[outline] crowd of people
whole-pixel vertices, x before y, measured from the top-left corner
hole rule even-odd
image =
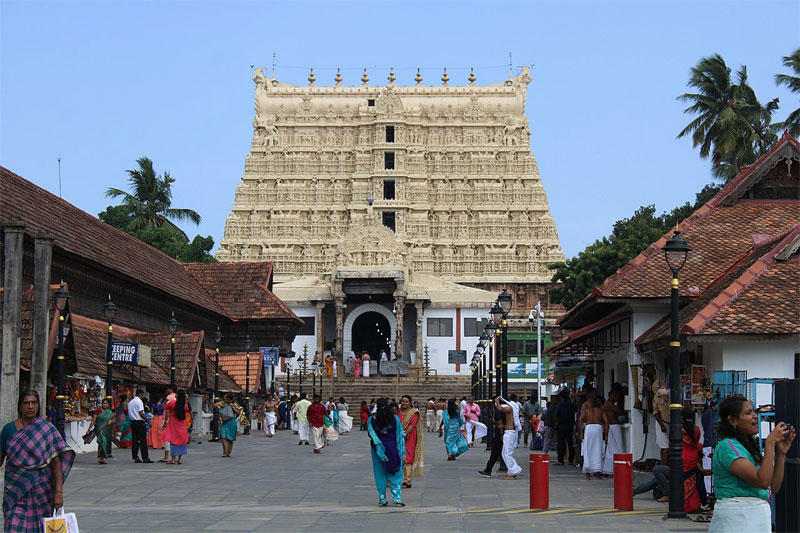
[[[719,405],[718,437],[711,467],[702,464],[709,429],[696,427],[692,408],[682,412],[682,446],[684,506],[687,513],[700,507],[706,497],[703,476],[714,474],[717,500],[710,531],[770,530],[769,494],[781,490],[787,453],[797,434],[794,428],[779,421],[760,447],[756,437],[759,432],[757,413],[744,397],[730,397]],[[565,388],[542,409],[530,397],[522,404],[516,396],[493,398],[492,445],[490,458],[480,475],[489,477],[498,461],[505,480],[514,480],[522,470],[514,458],[514,449],[529,442],[532,449],[541,445],[546,452],[555,439],[558,465],[581,464],[587,478],[613,474],[613,454],[622,449],[621,436],[616,428],[624,418],[621,403],[625,391],[614,387],[605,401],[589,386],[573,396]],[[471,397],[427,400],[424,416],[411,396],[403,395],[399,402],[385,397],[361,402],[359,409],[360,427],[368,436],[379,506],[388,505],[387,490],[395,506],[404,506],[402,494],[424,473],[424,432],[436,432],[442,439],[447,461],[454,461],[487,435],[480,408]],[[41,529],[42,519],[63,505],[63,487],[75,456],[55,427],[40,415],[40,402],[36,391],[24,391],[18,403],[18,418],[4,425],[0,434],[0,465],[6,464],[3,513],[6,532]],[[191,414],[185,391],[168,389],[159,401],[150,405],[140,389],[131,400],[122,396],[116,410],[112,410],[105,399],[94,414],[86,439],[98,439],[98,462],[105,465],[114,441],[123,448],[120,438],[127,428],[133,462],[149,463],[148,447],[165,447],[164,463],[180,464],[187,451]],[[257,409],[266,437],[274,437],[276,429],[296,432],[299,446],[309,445],[317,455],[354,427],[345,398],[323,400],[318,393],[309,402],[305,393],[286,399],[269,396]],[[213,406],[219,418],[223,457],[230,457],[245,412],[231,393]],[[668,494],[669,468],[666,464],[655,466],[652,479],[634,488],[635,495],[660,488],[664,497]]]

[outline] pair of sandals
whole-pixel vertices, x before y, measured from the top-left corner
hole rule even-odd
[[[388,505],[388,501],[379,501],[378,506],[382,507],[386,507]],[[402,502],[397,502],[395,501],[394,503],[395,507],[405,507],[405,504]]]

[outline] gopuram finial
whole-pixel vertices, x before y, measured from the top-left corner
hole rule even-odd
[[[362,85],[367,85],[369,80],[369,78],[367,74],[367,70],[365,67],[363,73],[361,80],[362,81]]]

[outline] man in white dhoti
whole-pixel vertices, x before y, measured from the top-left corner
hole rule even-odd
[[[519,412],[516,404],[509,402],[500,396],[495,399],[495,407],[497,411],[504,413],[505,417],[505,429],[503,436],[502,457],[507,469],[507,475],[502,479],[507,480],[513,480],[522,470],[514,458],[513,454],[516,447],[517,437],[517,432],[521,427],[519,419]]]
[[[581,433],[583,442],[581,451],[583,458],[583,471],[587,479],[591,479],[591,474],[600,475],[603,467],[603,459],[604,437],[607,426],[606,416],[604,412],[600,407],[599,400],[594,396],[587,400],[588,405],[582,408],[578,423],[578,428]]]
[[[479,440],[487,434],[487,427],[478,421],[481,413],[479,405],[475,403],[473,398],[471,395],[467,401],[463,413],[464,419],[466,424],[467,440],[468,445],[472,447],[475,440]]]
[[[362,376],[366,378],[370,376],[370,357],[367,351],[362,354]]]
[[[307,414],[308,407],[312,404],[306,399],[306,393],[301,393],[299,401],[294,404],[293,412],[296,416],[299,439],[298,445],[306,444],[304,445],[310,445],[310,432]]]
[[[437,408],[435,398],[431,397],[427,402],[426,407],[426,422],[427,430],[430,432],[438,431],[437,414]]]
[[[271,395],[268,395],[263,407],[264,413],[264,418],[263,427],[265,436],[270,438],[274,436],[277,420],[276,406],[274,399]]]

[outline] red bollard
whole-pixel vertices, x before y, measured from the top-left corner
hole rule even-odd
[[[633,477],[632,466],[633,458],[632,454],[614,454],[614,508],[618,510],[629,511],[633,511]]]
[[[546,453],[530,453],[530,460],[529,476],[530,480],[530,509],[549,509],[549,455]]]

